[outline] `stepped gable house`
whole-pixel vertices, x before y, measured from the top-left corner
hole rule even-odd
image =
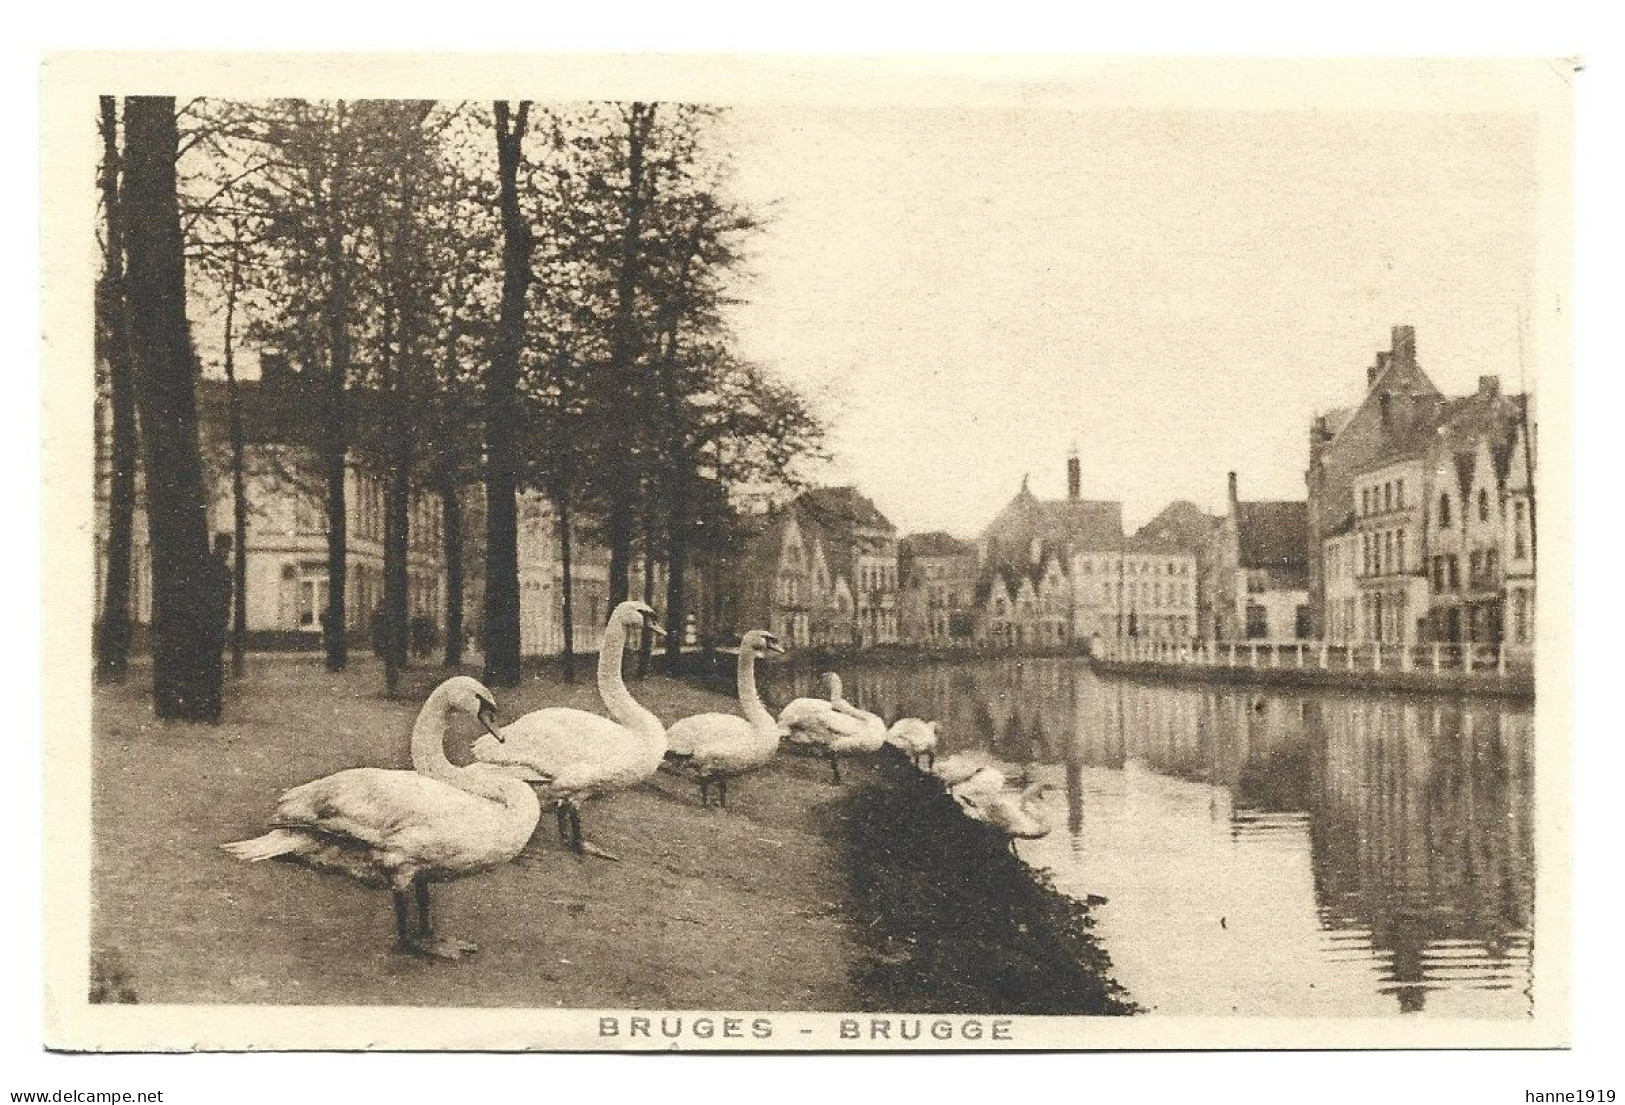
[[[895,529],[871,501],[851,487],[810,489],[786,505],[770,508],[758,517],[737,573],[736,619],[741,629],[768,627],[789,645],[866,646],[898,640],[898,571]]]
[[[1483,375],[1473,395],[1445,398],[1417,366],[1413,330],[1395,326],[1391,346],[1367,372],[1367,393],[1359,408],[1318,417],[1311,427],[1309,484],[1310,600],[1320,630],[1329,642],[1354,644],[1471,643],[1528,649],[1533,643],[1534,528],[1533,434],[1527,397],[1502,393],[1497,376]]]
[[[1327,623],[1325,584],[1321,554],[1325,539],[1346,525],[1356,508],[1355,477],[1394,446],[1394,435],[1407,435],[1436,416],[1444,397],[1418,364],[1414,327],[1398,324],[1391,329],[1391,349],[1377,353],[1374,364],[1367,369],[1366,392],[1358,406],[1332,410],[1312,420],[1309,437],[1309,465],[1306,472],[1308,533],[1306,549],[1315,552],[1309,559],[1309,614],[1313,636],[1325,636]]]

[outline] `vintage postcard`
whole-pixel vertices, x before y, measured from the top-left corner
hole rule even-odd
[[[58,54],[45,61],[46,516],[46,1046],[62,1049],[930,1050],[1565,1046],[1569,1039],[1570,136],[1573,60],[1444,61]]]

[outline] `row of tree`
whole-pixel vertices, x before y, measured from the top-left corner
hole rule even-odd
[[[446,662],[462,662],[467,489],[483,484],[482,640],[487,682],[504,687],[519,681],[518,492],[545,493],[560,524],[567,663],[572,655],[571,535],[582,531],[608,547],[611,604],[653,584],[655,563],[664,567],[668,649],[681,648],[693,561],[722,552],[735,538],[734,491],[793,480],[798,460],[818,454],[822,428],[798,394],[737,355],[725,320],[757,220],[730,198],[725,119],[706,107],[644,103],[556,106],[388,101],[174,101],[136,97],[102,101],[104,267],[97,300],[101,361],[110,408],[108,572],[97,638],[99,674],[119,679],[129,651],[130,526],[139,435],[153,555],[155,666],[213,611],[195,586],[191,609],[166,584],[172,573],[203,580],[209,567],[194,393],[199,367],[186,324],[186,292],[219,316],[229,415],[220,461],[230,472],[234,509],[234,663],[242,665],[249,468],[256,464],[325,501],[328,590],[322,625],[327,665],[347,665],[348,468],[359,461],[385,477],[383,649],[391,691],[408,652],[408,556],[414,487],[439,494],[447,565]],[[292,364],[312,410],[303,451],[250,449],[236,355],[245,341]],[[162,385],[144,358],[159,334],[187,383]],[[217,643],[212,706],[200,709],[156,696],[164,716],[219,716]],[[149,247],[159,236],[168,250],[165,284],[153,285]],[[186,538],[177,535],[167,496],[184,499]],[[167,164],[167,179],[144,179],[150,160]],[[142,130],[150,116],[168,115],[162,135]]]

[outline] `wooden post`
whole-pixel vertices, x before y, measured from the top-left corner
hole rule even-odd
[[[1382,668],[1382,661],[1381,640],[1380,639],[1374,643],[1373,671],[1380,671]]]
[[[1497,672],[1500,677],[1504,678],[1507,674],[1506,655],[1506,649],[1503,642],[1497,648]]]
[[[1441,669],[1442,653],[1442,646],[1436,642],[1432,646],[1432,669],[1434,673],[1438,673]]]

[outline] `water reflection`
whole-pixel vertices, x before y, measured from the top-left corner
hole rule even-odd
[[[1531,715],[1526,708],[1488,701],[1170,685],[1099,679],[1080,663],[1051,659],[848,670],[848,696],[889,719],[907,715],[942,719],[943,752],[975,746],[1064,786],[1066,832],[1022,847],[1029,860],[1051,867],[1063,889],[1107,895],[1100,924],[1124,981],[1139,1000],[1164,1012],[1192,1013],[1528,1015],[1530,1003],[1533,864]],[[812,673],[779,670],[779,698],[811,690]]]

